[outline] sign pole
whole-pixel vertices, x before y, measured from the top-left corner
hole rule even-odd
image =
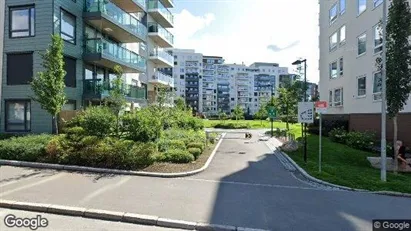
[[[270,118],[271,124],[271,137],[273,137],[273,118]]]
[[[321,164],[322,158],[322,114],[320,111],[319,115],[320,119],[319,117],[319,124],[320,122],[319,129],[319,173],[321,173],[321,166],[322,162]]]

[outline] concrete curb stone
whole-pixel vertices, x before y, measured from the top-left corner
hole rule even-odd
[[[210,224],[206,223],[197,223],[196,228],[196,230],[203,231],[235,231],[238,229],[235,226],[219,225]]]
[[[123,212],[116,212],[103,210],[95,209],[86,209],[84,213],[84,217],[101,219],[106,220],[116,221],[120,221],[122,220],[125,213]]]
[[[175,173],[161,173],[138,171],[133,171],[113,169],[101,168],[96,168],[80,166],[68,165],[64,165],[43,163],[29,162],[24,161],[6,160],[0,159],[0,165],[4,165],[22,167],[26,167],[48,169],[60,170],[73,171],[85,172],[100,173],[108,174],[129,175],[142,176],[153,177],[172,178],[189,176],[197,174],[207,169],[209,166],[223,140],[225,133],[221,134],[218,142],[210,156],[204,166],[196,170],[191,171],[187,172]]]
[[[50,205],[48,208],[47,212],[55,214],[67,215],[76,216],[84,216],[86,209],[84,208],[77,207],[73,207],[58,205]]]
[[[176,228],[182,229],[193,230],[196,228],[196,222],[192,222],[186,221],[178,220],[163,218],[159,218],[157,221],[156,225],[161,227]]]
[[[157,225],[157,220],[160,219],[156,216],[143,215],[139,214],[129,213],[125,213],[123,217],[123,221],[131,223],[141,224],[148,225]]]
[[[372,191],[361,189],[352,188],[344,186],[334,184],[318,179],[314,177],[309,174],[303,169],[291,158],[285,153],[279,149],[275,148],[276,150],[280,151],[297,170],[307,179],[326,186],[333,187],[344,190],[351,191],[362,192],[367,193],[384,195],[391,196],[410,197],[411,199],[411,194],[398,192],[390,191]]]
[[[11,207],[9,208],[13,209],[17,209],[24,210],[28,208],[32,211],[41,212],[47,212],[49,206],[52,206],[49,204],[34,203],[28,202],[14,202],[15,203],[11,204]]]

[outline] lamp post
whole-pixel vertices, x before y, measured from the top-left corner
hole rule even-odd
[[[383,42],[382,49],[382,57],[381,80],[381,97],[382,101],[381,106],[381,162],[381,181],[386,182],[386,39],[387,33],[386,29],[387,25],[387,1],[383,0],[383,7],[382,28],[383,32],[382,37]]]
[[[306,72],[307,74],[307,68],[306,59],[299,59],[292,63],[292,65],[298,65],[298,66],[304,63],[304,85],[303,89],[304,93],[304,102],[307,102],[307,81],[306,76],[307,78]],[[307,163],[307,124],[305,123],[303,124],[302,125],[302,130],[304,126],[304,129],[302,133],[302,134],[304,137],[304,162]]]

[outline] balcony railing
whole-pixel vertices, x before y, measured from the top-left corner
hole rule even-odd
[[[109,56],[120,61],[139,68],[144,70],[146,67],[146,59],[137,54],[129,50],[114,43],[109,42],[106,40],[99,38],[97,39],[88,39],[86,42],[86,53],[99,53],[104,55]]]
[[[104,80],[100,79],[86,79],[85,81],[84,79],[83,90],[84,94],[90,97],[97,98],[102,98],[109,95],[109,91],[113,89],[113,88],[109,81]],[[146,88],[127,84],[123,84],[122,89],[121,89],[125,97],[126,96],[131,98],[140,99],[146,99]]]
[[[158,71],[157,72],[156,71],[152,77],[153,80],[156,80],[164,82],[173,87],[174,85],[174,81],[173,77],[170,76],[165,74]]]
[[[174,60],[174,57],[166,51],[163,49],[156,47],[158,48],[154,48],[150,53],[150,56],[158,56],[158,57],[163,59],[172,64],[173,64]]]
[[[157,23],[153,23],[152,22],[148,23],[148,32],[151,33],[157,33],[171,44],[174,44],[174,36],[167,30],[163,27]]]
[[[92,2],[89,0],[86,3],[86,12],[99,12],[103,14],[115,22],[131,31],[136,35],[140,37],[146,37],[147,33],[147,28],[136,18],[128,13],[127,13],[108,0],[95,0]]]
[[[157,9],[164,15],[167,20],[173,24],[174,24],[174,17],[172,13],[158,0],[149,0],[148,5],[148,9]]]

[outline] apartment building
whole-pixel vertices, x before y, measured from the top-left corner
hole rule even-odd
[[[382,19],[382,0],[334,0],[330,1],[319,1],[320,7],[320,16],[319,20],[320,30],[320,59],[319,63],[320,71],[320,98],[329,102],[328,116],[343,116],[350,119],[350,129],[359,130],[380,130],[381,96],[381,73],[376,69],[375,60],[380,56],[382,49],[382,44],[380,20]],[[411,127],[411,98],[399,118],[399,137],[409,137],[409,130],[405,131],[406,127]],[[387,136],[392,137],[392,122],[387,123]]]
[[[5,6],[1,13],[5,13],[4,32],[4,49],[2,57],[4,61],[1,89],[2,93],[1,98],[2,103],[0,132],[52,132],[52,117],[44,111],[37,102],[30,100],[32,93],[29,83],[35,74],[43,70],[41,55],[48,47],[51,41],[51,34],[59,34],[64,40],[64,57],[66,74],[66,95],[69,100],[62,110],[73,110],[80,109],[89,105],[99,105],[108,94],[111,87],[110,81],[116,78],[112,68],[117,65],[121,66],[124,73],[124,84],[123,89],[130,106],[140,107],[155,99],[156,86],[161,85],[172,87],[171,77],[157,71],[158,67],[172,67],[174,62],[173,57],[162,48],[169,48],[173,46],[173,36],[166,28],[173,27],[173,16],[169,9],[173,7],[173,0],[62,0],[46,1],[24,0],[5,0]]]
[[[208,116],[214,115],[218,115],[217,98],[217,68],[219,65],[224,63],[224,59],[222,57],[214,56],[203,56],[203,97],[202,95],[203,103],[203,113]]]
[[[203,89],[203,55],[194,51],[196,50],[188,49],[173,49],[172,53],[174,57],[174,63],[173,74],[176,92],[176,96],[182,97],[186,100],[186,104],[192,108],[194,113],[202,113],[203,103],[202,95]]]
[[[0,35],[4,35],[4,28],[5,10],[5,1],[1,1],[0,4]],[[2,83],[2,78],[3,72],[2,74],[3,66],[3,55],[0,55],[0,100],[2,96],[2,87],[1,89]],[[0,54],[3,54],[3,48],[4,40],[4,36],[0,36]],[[0,108],[3,108],[3,105],[1,99],[0,102]]]

